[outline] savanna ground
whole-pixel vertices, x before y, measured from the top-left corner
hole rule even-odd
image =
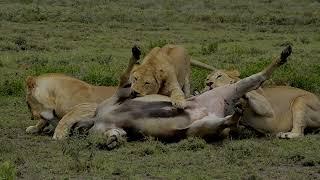
[[[41,0],[0,0],[0,7],[0,171],[0,179],[20,178],[31,179],[102,179],[115,178],[156,179],[160,178],[207,179],[320,179],[320,135],[316,133],[308,134],[305,138],[290,140],[280,140],[273,137],[258,137],[253,133],[248,131],[239,137],[209,144],[199,139],[188,139],[178,143],[168,144],[149,139],[143,142],[130,142],[119,148],[111,151],[96,149],[88,139],[72,138],[63,142],[52,141],[49,135],[29,135],[25,133],[26,127],[35,124],[30,118],[24,98],[24,80],[27,75],[37,75],[49,72],[63,72],[93,84],[104,85],[116,85],[118,76],[127,63],[132,45],[136,43],[140,45],[145,54],[152,47],[170,43],[182,44],[188,49],[193,58],[220,68],[239,68],[243,76],[256,72],[278,55],[285,45],[292,44],[294,49],[290,61],[276,72],[268,84],[285,84],[305,89],[320,94],[320,0],[314,0],[185,0],[151,0],[147,1],[135,0]],[[196,68],[192,68],[192,89],[202,89],[204,78],[210,72]]]

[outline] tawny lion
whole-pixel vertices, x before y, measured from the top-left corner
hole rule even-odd
[[[48,125],[53,123],[54,127],[61,118],[67,119],[71,116],[67,112],[77,112],[78,118],[92,116],[94,115],[96,104],[114,95],[117,87],[98,86],[94,86],[78,79],[61,74],[45,74],[40,76],[34,77],[29,76],[26,81],[27,87],[27,91],[26,100],[33,119],[39,119],[38,123],[34,126],[29,126],[26,130],[27,133],[39,133]],[[132,56],[125,74],[121,77],[120,81],[128,78],[131,70],[140,57],[140,50],[136,47],[132,47]],[[94,103],[89,106],[82,103]]]
[[[276,86],[274,87],[267,87],[252,91],[245,95],[248,103],[248,107],[244,109],[244,113],[240,121],[243,125],[252,127],[254,129],[262,133],[277,134],[278,137],[283,138],[295,138],[304,136],[304,132],[305,128],[320,128],[320,102],[318,97],[313,93],[297,88],[286,86]],[[232,84],[240,80],[240,73],[237,71],[214,70],[207,78],[205,83],[206,85],[206,90],[208,90],[229,84]]]
[[[157,47],[153,48],[144,58],[142,64],[137,66],[132,70],[130,78],[132,92],[134,96],[143,96],[153,94],[159,94],[169,96],[173,105],[179,108],[185,108],[186,104],[185,96],[187,98],[190,94],[190,64],[212,70],[212,67],[198,61],[190,60],[190,57],[185,48],[176,45],[172,45],[168,44],[161,48]]]

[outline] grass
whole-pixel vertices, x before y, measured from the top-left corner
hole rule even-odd
[[[24,101],[24,79],[29,75],[37,75],[50,72],[58,72],[65,73],[97,85],[116,85],[118,76],[125,66],[130,55],[130,49],[133,44],[140,44],[144,54],[153,47],[169,43],[181,44],[187,48],[193,58],[212,65],[218,68],[239,69],[243,77],[258,71],[280,53],[285,44],[292,44],[294,49],[288,64],[280,68],[273,76],[269,84],[281,85],[286,84],[305,89],[320,95],[320,72],[319,57],[320,37],[318,30],[320,19],[320,2],[316,0],[299,1],[295,0],[248,0],[244,1],[226,0],[198,0],[178,1],[100,0],[93,1],[65,0],[54,1],[4,0],[0,2],[0,124],[0,179],[24,178],[29,179],[97,179],[116,178],[151,179],[162,178],[167,179],[182,178],[193,179],[197,178],[210,179],[316,179],[320,178],[319,134],[311,134],[302,139],[290,140],[279,140],[271,137],[259,138],[248,136],[236,139],[208,144],[199,139],[189,139],[173,144],[166,144],[150,139],[143,142],[130,142],[113,151],[98,150],[85,138],[72,138],[65,142],[56,142],[46,135],[29,135],[25,133],[25,128],[36,123],[31,120]],[[204,79],[209,72],[198,68],[192,68],[192,90],[202,89]]]

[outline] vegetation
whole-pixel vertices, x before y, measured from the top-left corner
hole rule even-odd
[[[159,1],[153,0],[146,1],[136,0],[41,0],[1,0],[0,5],[0,170],[0,179],[24,178],[29,179],[57,179],[79,178],[83,179],[130,178],[141,179],[165,178],[244,179],[318,179],[320,175],[320,138],[319,134],[309,134],[304,139],[288,140],[279,140],[273,137],[258,137],[249,133],[244,137],[208,144],[199,139],[188,139],[177,143],[167,144],[151,139],[141,142],[129,142],[122,147],[112,151],[100,150],[91,145],[87,138],[73,138],[64,142],[56,142],[46,135],[29,135],[25,133],[25,127],[35,124],[30,118],[24,99],[24,80],[29,75],[37,75],[50,72],[59,72],[74,76],[93,84],[104,85],[117,85],[119,73],[124,69],[130,54],[130,50],[133,44],[139,44],[145,55],[152,47],[170,43],[181,44],[188,49],[193,58],[212,65],[218,68],[239,69],[244,77],[258,71],[280,53],[283,47],[288,44],[293,44],[293,54],[289,62],[274,74],[269,84],[285,84],[305,89],[320,94],[320,37],[319,33],[320,19],[320,0],[248,0],[244,1],[230,0],[163,0]],[[210,72],[197,68],[192,68],[192,90],[201,90],[205,77]]]

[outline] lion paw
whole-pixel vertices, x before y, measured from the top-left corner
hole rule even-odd
[[[286,132],[287,133],[281,132],[277,134],[277,137],[283,139],[290,139],[294,138],[303,137],[304,135],[300,133]]]
[[[179,100],[173,99],[172,101],[172,105],[177,108],[180,109],[185,109],[187,105],[187,101],[183,98],[184,99],[177,99]]]
[[[27,133],[31,134],[35,134],[40,132],[39,128],[36,126],[29,126],[26,130]]]
[[[53,138],[55,140],[62,140],[66,138],[67,136],[68,135],[64,132],[60,130],[58,130],[56,129],[54,133]]]
[[[112,129],[106,132],[105,133],[106,138],[107,136],[107,140],[106,144],[107,148],[111,150],[112,149],[113,149],[122,144],[126,141],[126,132],[124,130],[120,129]]]

